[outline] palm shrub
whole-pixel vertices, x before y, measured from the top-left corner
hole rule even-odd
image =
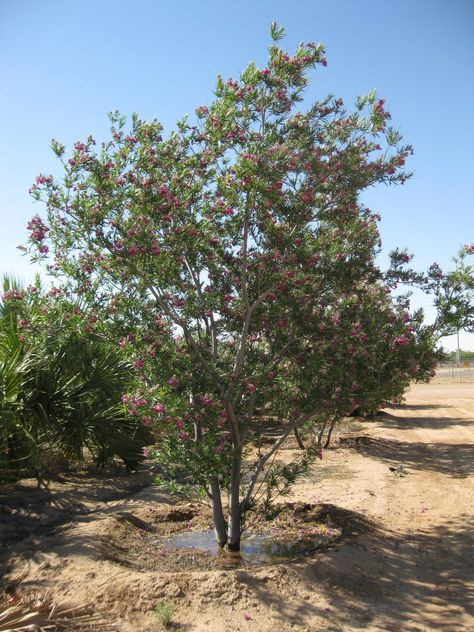
[[[130,367],[118,348],[96,334],[77,331],[75,319],[84,319],[84,310],[63,300],[54,289],[45,295],[38,284],[25,290],[9,279],[4,279],[4,293],[0,308],[0,475],[3,479],[32,474],[40,478],[47,474],[48,460],[53,453],[70,462],[77,462],[82,458],[84,449],[88,449],[97,465],[102,466],[115,456],[119,456],[128,464],[136,463],[141,457],[142,448],[150,439],[146,428],[124,412],[120,396],[130,385]]]

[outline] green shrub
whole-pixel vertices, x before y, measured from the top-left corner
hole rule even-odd
[[[174,604],[163,601],[158,601],[155,605],[153,610],[162,625],[167,626],[170,624],[175,611],[175,607]]]
[[[5,278],[3,301],[0,305],[0,479],[14,479],[28,474],[42,478],[48,475],[51,463],[61,461],[72,464],[82,459],[84,449],[88,450],[99,467],[119,456],[127,466],[133,466],[141,460],[143,446],[150,442],[150,435],[140,420],[127,415],[120,399],[121,395],[129,386],[131,365],[122,357],[120,349],[93,333],[86,335],[75,330],[73,324],[64,317],[68,309],[74,310],[74,306],[42,294],[39,287],[24,290]]]

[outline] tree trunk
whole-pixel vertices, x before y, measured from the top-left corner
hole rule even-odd
[[[336,423],[336,419],[333,419],[330,425],[330,428],[329,428],[324,448],[328,448],[330,444],[331,436]]]
[[[219,547],[224,547],[226,544],[228,539],[227,530],[227,523],[225,519],[222,506],[221,491],[218,479],[214,478],[211,484],[211,492],[213,515],[213,521],[216,540]]]
[[[320,447],[322,446],[322,441],[325,429],[327,424],[325,423],[327,422],[323,422],[318,434],[317,442],[317,446]]]
[[[240,551],[241,525],[240,487],[241,467],[241,455],[240,450],[233,457],[231,482],[229,500],[228,540],[227,543],[227,549],[231,551]]]
[[[295,427],[294,430],[294,435],[298,445],[300,449],[304,450],[305,449],[305,445],[303,441],[302,440],[297,427]]]

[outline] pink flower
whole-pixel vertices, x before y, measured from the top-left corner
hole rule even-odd
[[[251,616],[247,613],[245,613],[247,612],[243,613],[243,618],[245,621],[249,621],[252,620]]]
[[[166,411],[166,407],[162,404],[157,404],[152,407],[152,409],[153,411],[158,414],[164,413]]]
[[[36,214],[27,224],[27,229],[32,231],[30,237],[35,240],[40,242],[44,240],[48,231],[49,233],[49,228],[45,225],[40,217]]]
[[[152,421],[151,417],[147,415],[143,417],[143,423],[146,427],[147,426],[151,425]]]
[[[225,427],[227,418],[228,416],[226,412],[227,411],[222,411],[219,416],[217,423],[217,426],[222,429],[223,428]]]
[[[177,388],[179,385],[179,380],[175,377],[171,377],[171,378],[167,380],[168,385],[172,388]]]
[[[410,343],[410,339],[403,335],[396,338],[395,337],[394,343],[399,346],[404,346]]]
[[[51,176],[45,176],[41,174],[42,175],[37,176],[35,181],[37,182],[35,183],[39,185],[44,184],[48,184],[52,183],[53,179],[54,178],[50,175]]]

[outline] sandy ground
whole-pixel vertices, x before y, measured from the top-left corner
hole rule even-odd
[[[175,607],[168,630],[230,632],[243,630],[278,631],[437,631],[454,632],[474,629],[474,541],[472,529],[474,513],[474,384],[431,384],[414,386],[407,394],[406,405],[387,410],[385,415],[359,424],[319,460],[308,478],[298,483],[290,500],[315,503],[330,503],[368,519],[375,526],[361,534],[349,534],[329,550],[288,564],[229,570],[166,572],[142,570],[113,539],[123,521],[142,521],[153,507],[172,508],[176,501],[149,484],[151,478],[145,473],[106,479],[88,476],[66,477],[63,483],[52,483],[52,503],[24,483],[0,499],[0,526],[4,540],[0,560],[8,576],[25,573],[20,590],[49,589],[57,599],[90,603],[128,632],[151,632],[165,629],[151,610],[158,600]],[[401,474],[388,468],[401,464],[405,470]],[[296,451],[282,451],[286,460]]]

